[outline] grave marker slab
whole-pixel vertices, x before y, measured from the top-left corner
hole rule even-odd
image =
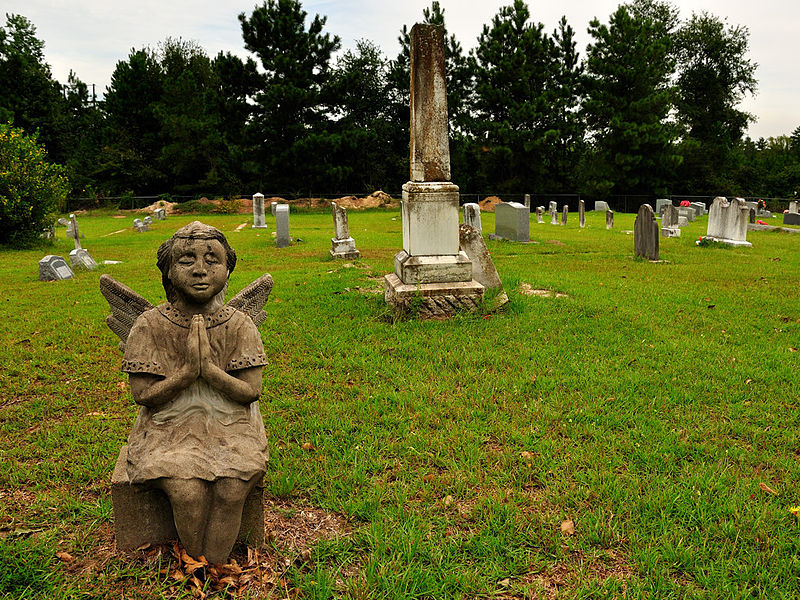
[[[699,202],[692,202],[689,206],[695,209],[695,218],[706,214],[706,207],[705,203]]]
[[[67,264],[63,257],[55,255],[45,255],[39,262],[39,280],[44,281],[50,281],[70,279],[74,277],[73,271]]]
[[[663,215],[664,209],[667,205],[672,205],[671,199],[660,198],[656,200],[656,213],[659,215]]]
[[[526,208],[530,211],[531,203],[531,199],[530,194],[525,194],[524,197],[524,201],[523,203]]]
[[[654,261],[659,260],[659,226],[652,208],[649,204],[643,204],[638,211],[634,226],[634,248],[635,256],[640,256],[649,260]]]
[[[153,213],[153,219],[158,220],[166,220],[166,209],[162,207],[163,208],[156,208]]]
[[[538,223],[540,224],[544,223],[543,216],[545,208],[544,206],[539,206],[536,208],[537,222]]]
[[[492,239],[504,239],[521,242],[526,242],[530,241],[529,221],[529,212],[524,205],[514,202],[500,203],[495,206],[495,232]]]
[[[567,222],[568,214],[569,210],[568,209],[568,205],[564,204],[562,211],[561,224],[563,226],[565,226]]]
[[[353,259],[360,258],[360,251],[356,249],[354,240],[350,235],[346,209],[332,202],[332,212],[334,224],[335,236],[332,240],[332,248],[330,252],[332,257],[343,259]]]
[[[606,228],[608,229],[612,229],[614,224],[614,214],[612,210],[608,209],[606,211]]]
[[[280,204],[276,206],[275,214],[276,222],[276,230],[277,234],[276,239],[276,244],[278,248],[288,247],[291,242],[289,232],[289,205],[285,204]]]
[[[253,208],[252,206],[253,214],[253,223],[252,228],[267,228],[265,221],[264,195],[260,193],[255,193],[252,198]]]
[[[479,204],[475,203],[467,203],[463,205],[463,210],[464,224],[468,226],[472,227],[480,233],[482,230],[480,208]]]
[[[73,249],[69,255],[71,265],[75,268],[80,268],[88,270],[92,270],[96,269],[98,265],[92,258],[87,250],[82,248],[80,249]]]
[[[662,224],[661,233],[663,237],[680,237],[681,231],[678,225],[679,217],[677,208],[670,203],[662,207],[664,211],[662,218]]]
[[[753,246],[750,242],[746,241],[749,208],[746,202],[738,198],[729,201],[723,197],[716,197],[709,211],[709,217],[706,238],[731,245],[738,246]]]
[[[583,199],[579,199],[579,226],[584,229],[585,226],[585,203]]]
[[[607,202],[603,201],[596,201],[594,207],[594,211],[608,211],[609,209]]]
[[[558,225],[558,215],[557,204],[554,200],[549,203],[549,213],[551,217],[551,225]]]

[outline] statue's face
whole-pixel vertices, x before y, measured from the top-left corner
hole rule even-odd
[[[224,288],[228,276],[225,251],[221,243],[217,240],[193,239],[178,239],[172,249],[173,256],[172,265],[169,272],[169,277],[176,292],[187,301],[197,304],[204,304],[209,302]]]

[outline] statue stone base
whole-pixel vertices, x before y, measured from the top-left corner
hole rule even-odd
[[[485,290],[484,286],[474,280],[467,282],[404,284],[396,274],[392,273],[385,276],[385,301],[398,312],[417,311],[419,317],[426,318],[445,317],[450,316],[461,310],[468,311],[475,311],[482,301]]]
[[[157,544],[179,539],[173,517],[172,509],[166,494],[161,490],[146,484],[130,484],[126,469],[127,455],[127,446],[123,446],[118,457],[112,478],[112,500],[116,545],[118,551],[132,552],[146,543]],[[263,501],[263,486],[258,483],[250,492],[245,501],[240,529],[236,541],[252,547],[261,548],[265,542],[265,531]]]

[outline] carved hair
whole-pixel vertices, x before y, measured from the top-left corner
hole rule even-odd
[[[228,276],[233,272],[237,261],[236,254],[221,231],[211,226],[202,223],[196,220],[180,229],[169,239],[161,244],[157,252],[157,266],[162,274],[162,284],[169,302],[173,302],[178,298],[169,276],[169,272],[172,266],[173,257],[172,250],[176,240],[181,239],[193,239],[216,240],[221,243],[225,251]],[[223,289],[222,293],[224,297],[225,290]]]

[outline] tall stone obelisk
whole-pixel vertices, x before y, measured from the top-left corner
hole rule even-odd
[[[385,276],[385,300],[400,310],[413,305],[418,307],[420,316],[439,316],[451,314],[457,310],[475,308],[482,298],[485,288],[472,278],[472,263],[465,253],[459,249],[459,188],[450,181],[450,167],[443,30],[440,26],[417,24],[411,30],[410,41],[411,86],[410,95],[410,181],[403,186],[402,218],[403,248],[395,257],[395,272]]]

